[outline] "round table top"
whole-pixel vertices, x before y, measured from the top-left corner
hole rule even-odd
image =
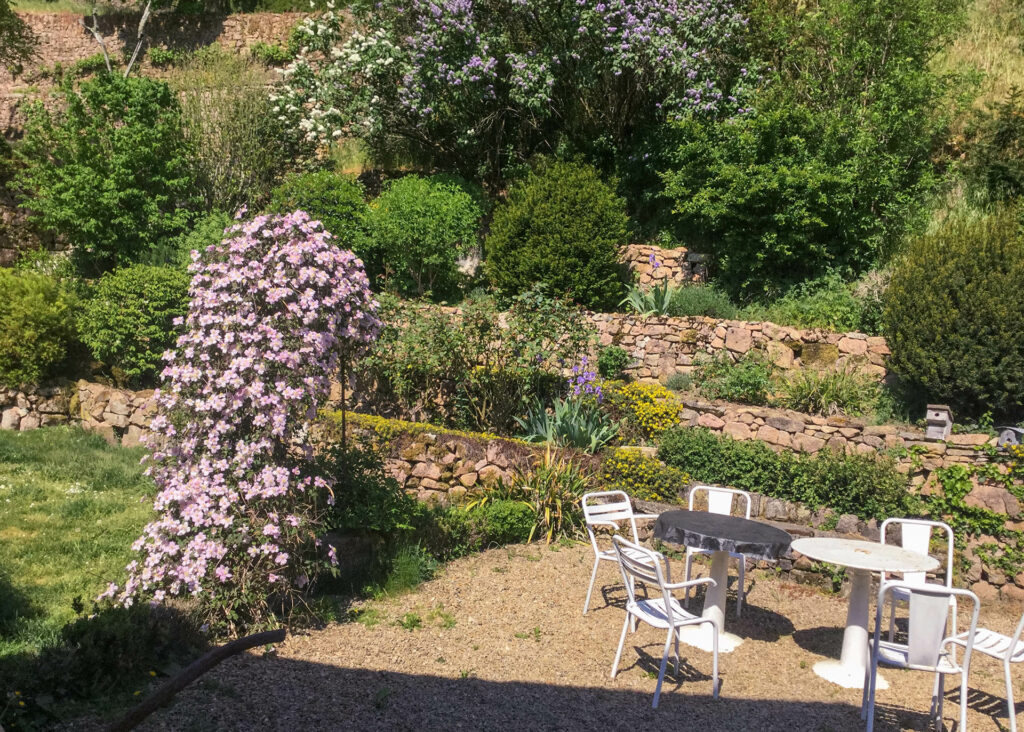
[[[700,511],[674,510],[660,514],[654,526],[654,536],[661,540],[711,552],[726,551],[766,560],[776,559],[790,547],[791,537],[787,532],[767,524],[743,518]]]
[[[933,570],[939,567],[939,562],[932,557],[905,549],[899,546],[859,540],[824,537],[798,539],[792,543],[792,549],[812,559],[857,569],[875,572],[924,572]]]

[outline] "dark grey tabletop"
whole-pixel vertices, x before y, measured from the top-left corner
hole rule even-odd
[[[660,514],[654,526],[654,536],[663,541],[709,551],[727,551],[745,555],[757,559],[773,560],[783,554],[790,547],[791,537],[787,532],[767,524],[743,518],[700,511],[674,510]]]

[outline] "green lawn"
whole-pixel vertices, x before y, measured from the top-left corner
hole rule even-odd
[[[39,650],[75,615],[71,603],[80,596],[87,607],[111,580],[122,580],[124,566],[130,559],[130,547],[152,514],[153,485],[142,473],[139,461],[144,451],[109,446],[103,439],[76,428],[57,427],[24,432],[0,431],[0,657]]]

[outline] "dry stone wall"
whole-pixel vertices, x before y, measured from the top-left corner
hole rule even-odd
[[[723,353],[735,360],[753,350],[760,351],[778,367],[785,370],[814,369],[847,369],[881,379],[886,376],[885,359],[890,352],[885,339],[854,332],[835,333],[817,329],[805,330],[762,322],[721,320],[705,317],[645,317],[637,315],[612,313],[595,313],[589,316],[596,327],[601,346],[616,345],[626,350],[633,359],[626,373],[642,382],[663,379],[676,372],[689,373],[702,356],[715,356]]]
[[[630,270],[636,283],[642,288],[647,288],[667,282],[671,285],[684,285],[690,283],[707,281],[707,255],[692,252],[683,247],[675,248],[663,248],[652,245],[640,244],[631,244],[620,250],[620,259]]]

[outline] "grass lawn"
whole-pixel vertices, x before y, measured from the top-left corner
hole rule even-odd
[[[71,606],[76,597],[83,599],[86,610],[110,580],[121,581],[124,566],[130,559],[130,547],[152,514],[153,487],[138,463],[144,451],[110,446],[103,439],[76,428],[57,427],[24,432],[0,431],[0,657],[38,651],[76,614]]]

